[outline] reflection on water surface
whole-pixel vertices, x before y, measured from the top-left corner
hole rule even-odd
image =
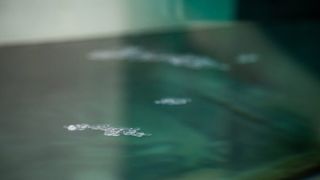
[[[222,30],[212,29],[101,40],[13,47],[4,47],[0,49],[1,65],[0,77],[1,135],[0,163],[2,179],[48,180],[53,179],[83,180],[92,179],[128,179],[132,180],[167,179],[276,179],[307,176],[319,167],[318,151],[319,133],[319,111],[320,93],[319,78],[308,67],[301,64],[302,60],[276,48],[261,31],[253,26],[234,26]],[[127,44],[133,44],[139,48],[128,48]],[[244,36],[251,41],[243,41]],[[132,136],[147,136],[138,138]]]

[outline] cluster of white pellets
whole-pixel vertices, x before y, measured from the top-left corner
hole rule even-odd
[[[164,105],[173,105],[171,106],[178,105],[184,105],[191,102],[191,99],[189,98],[161,98],[163,99],[155,100],[154,102],[155,104]]]
[[[151,136],[151,134],[145,133],[140,131],[140,128],[121,128],[113,127],[108,124],[100,124],[94,125],[86,124],[82,123],[84,124],[72,124],[64,126],[68,131],[81,131],[89,129],[92,130],[103,131],[104,135],[107,136],[120,136],[122,135],[127,136],[142,137],[147,136]],[[191,102],[191,98],[161,98],[163,99],[155,100],[154,102],[155,104],[162,105],[169,105],[171,106],[184,105]]]
[[[98,61],[121,60],[127,61],[146,62],[162,62],[170,64],[174,66],[184,67],[194,69],[212,68],[224,71],[229,70],[229,65],[224,63],[219,62],[211,58],[204,56],[195,55],[189,54],[178,54],[166,53],[152,52],[139,47],[126,47],[126,48],[110,50],[98,50],[88,53],[88,59],[91,60]]]
[[[250,64],[258,62],[259,58],[259,55],[255,53],[245,53],[238,55],[238,57],[236,58],[236,62],[239,64]]]
[[[129,136],[140,137],[147,136],[151,136],[151,134],[148,134],[140,131],[140,128],[119,128],[113,127],[108,124],[97,125],[81,124],[73,124],[64,126],[68,131],[82,131],[88,129],[94,130],[103,131],[105,136],[122,136],[120,135]]]
[[[225,63],[219,62],[209,57],[190,54],[178,54],[166,53],[154,52],[135,46],[131,46],[118,49],[100,50],[93,51],[88,54],[88,59],[95,61],[107,61],[120,60],[134,62],[148,62],[152,63],[159,62],[167,63],[174,66],[200,70],[204,68],[210,68],[217,69],[223,71],[230,70],[230,65]],[[108,124],[99,125],[79,124],[70,125],[64,126],[67,130],[72,131],[80,131],[88,129],[94,130],[103,131],[105,136],[133,136],[138,137],[149,136],[152,134],[147,134],[143,132],[140,132],[140,128],[117,128],[113,127]],[[154,104],[161,105],[176,106],[188,104],[192,101],[190,98],[180,98],[169,97],[165,98],[162,98],[154,101]],[[235,64],[247,64],[256,63],[259,59],[258,54],[254,53],[241,53],[236,58]]]

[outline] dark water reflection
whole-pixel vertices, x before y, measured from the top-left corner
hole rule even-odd
[[[274,172],[275,167],[284,169],[283,173],[287,178],[310,172],[308,167],[317,168],[319,164],[316,157],[319,135],[319,78],[305,66],[301,66],[300,60],[283,51],[270,42],[255,25],[239,25],[226,28],[180,32],[68,43],[10,47],[0,48],[0,81],[1,85],[0,94],[1,117],[0,132],[1,147],[0,152],[0,179],[42,179],[94,180],[107,179],[228,179],[245,177],[244,179],[269,177],[278,178],[283,176]],[[161,62],[149,62],[109,60],[92,61],[87,58],[89,53],[96,50],[120,49],[129,45],[142,47],[153,52],[177,54],[197,54],[209,57],[221,63],[230,65],[230,69],[194,69],[189,66],[180,67]],[[71,132],[62,127],[66,125],[79,123],[96,124],[110,124],[117,127],[138,127],[153,135],[146,137],[107,137],[100,132],[88,130]],[[158,105],[154,101],[166,97],[189,98],[192,102],[176,106]],[[258,53],[259,61],[247,64],[237,64],[236,57],[244,53]],[[293,173],[290,168],[292,164],[299,164]],[[311,157],[310,164],[304,162]]]

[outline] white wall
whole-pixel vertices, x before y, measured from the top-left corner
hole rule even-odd
[[[177,26],[181,25],[181,19],[175,17],[174,12],[170,12],[168,5],[181,0],[167,0],[0,0],[0,44],[47,41],[56,41],[68,39],[93,37],[105,36],[127,32],[160,27],[163,28]]]

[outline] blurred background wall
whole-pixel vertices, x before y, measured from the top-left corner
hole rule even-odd
[[[103,37],[131,32],[136,32],[167,29],[184,27],[193,22],[213,20],[220,21],[228,21],[234,18],[235,0],[219,0],[215,1],[209,0],[114,0],[19,0],[0,0],[0,44],[12,44],[21,43],[42,42],[95,37]]]

